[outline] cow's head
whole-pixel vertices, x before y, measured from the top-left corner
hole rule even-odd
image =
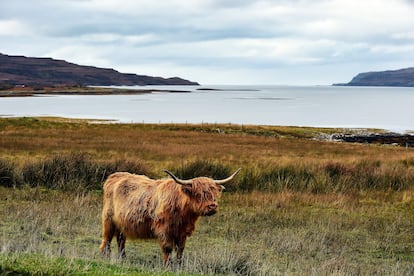
[[[195,213],[204,216],[209,216],[214,215],[217,211],[218,205],[218,201],[224,188],[224,184],[230,181],[238,174],[241,169],[239,169],[226,179],[219,180],[215,180],[210,178],[204,177],[199,177],[188,180],[184,180],[180,179],[170,172],[166,170],[164,171],[168,174],[173,178],[176,183],[181,185],[182,191],[186,193],[190,197],[191,201],[191,207]]]

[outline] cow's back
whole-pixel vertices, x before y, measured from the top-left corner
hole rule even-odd
[[[105,182],[103,187],[104,191],[104,198],[110,197],[114,198],[128,197],[131,193],[137,189],[142,186],[147,186],[153,184],[154,180],[151,179],[146,176],[142,175],[137,175],[126,172],[117,172],[110,175]]]
[[[151,222],[152,224],[153,213],[149,208],[154,192],[155,187],[157,184],[154,180],[142,175],[137,175],[124,172],[120,172],[110,175],[104,185],[104,208],[106,213],[110,216],[117,229],[118,229],[127,236],[133,238],[147,238],[152,237]]]

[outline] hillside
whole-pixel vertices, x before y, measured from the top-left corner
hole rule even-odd
[[[76,85],[84,86],[89,85],[103,86],[114,85],[198,85],[198,83],[189,81],[178,77],[166,78],[142,75],[121,73],[113,69],[100,68],[91,66],[83,66],[61,60],[57,60],[50,58],[37,58],[21,56],[13,56],[0,54],[0,83],[5,83],[14,85],[37,86]]]
[[[403,87],[414,87],[414,68],[405,68],[407,69],[393,70],[374,72],[369,72],[361,73],[355,76],[349,83],[341,84],[333,84],[339,86],[380,86]]]

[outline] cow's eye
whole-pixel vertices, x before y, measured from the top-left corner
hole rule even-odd
[[[213,198],[212,194],[208,192],[204,192],[204,198],[207,200],[212,200]]]
[[[196,193],[198,194],[194,194],[195,199],[200,202],[202,201],[203,197],[203,195],[201,194]]]

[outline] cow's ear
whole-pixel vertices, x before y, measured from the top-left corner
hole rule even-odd
[[[192,186],[193,185],[183,185],[181,186],[183,191],[188,194],[192,194],[193,193]]]
[[[224,189],[226,188],[222,185],[219,185],[220,191],[226,190]]]

